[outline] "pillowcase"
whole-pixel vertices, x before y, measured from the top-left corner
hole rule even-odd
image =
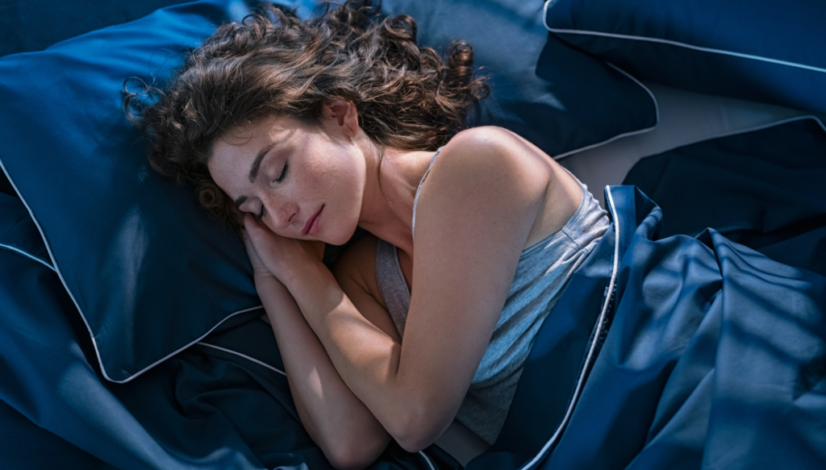
[[[0,31],[3,31],[3,39],[0,43],[0,56],[16,53],[42,50],[55,43],[90,31],[140,18],[162,7],[174,4],[186,3],[186,0],[143,0],[139,2],[102,2],[95,0],[65,0],[58,2],[51,0],[3,0],[0,10]]]
[[[0,164],[29,211],[47,247],[51,262],[82,316],[92,338],[104,378],[118,383],[127,381],[228,322],[261,313],[245,251],[236,234],[209,219],[199,207],[192,188],[178,186],[153,172],[147,165],[147,143],[126,120],[121,109],[121,91],[125,79],[134,76],[162,82],[183,59],[183,51],[197,46],[222,22],[243,17],[249,10],[243,2],[208,0],[165,8],[134,22],[99,30],[55,45],[42,52],[10,55],[0,59]]]
[[[623,72],[595,58],[574,49],[547,32],[543,24],[542,0],[430,0],[382,0],[381,12],[389,16],[408,14],[416,20],[418,43],[443,52],[452,41],[465,40],[474,48],[474,67],[481,67],[480,74],[489,76],[490,96],[468,115],[468,126],[498,125],[518,133],[555,158],[560,158],[579,150],[608,142],[624,135],[647,131],[655,126],[658,118],[655,100],[646,88]]]
[[[19,199],[8,194],[0,193],[0,249],[11,251],[37,262],[53,270],[48,253],[42,242],[40,235],[29,214]]]
[[[548,29],[573,46],[617,65],[641,80],[651,81],[698,92],[786,106],[826,114],[826,55],[824,47],[826,32],[823,22],[826,17],[826,2],[818,0],[803,0],[787,3],[768,0],[694,0],[690,2],[666,2],[655,0],[549,0],[546,5],[545,20]]]

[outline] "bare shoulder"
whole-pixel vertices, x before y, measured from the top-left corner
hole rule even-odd
[[[550,179],[548,163],[529,143],[514,133],[499,127],[486,126],[465,130],[454,136],[442,150],[420,192],[419,204],[420,210],[416,215],[415,243],[424,242],[418,236],[427,232],[439,234],[431,241],[445,246],[467,242],[467,236],[472,233],[492,235],[493,226],[500,226],[520,249],[526,239],[537,212],[543,202]],[[454,231],[456,236],[444,236]],[[417,246],[415,252],[422,246]]]
[[[477,210],[480,216],[476,221],[479,230],[487,229],[494,217],[499,216],[501,221],[509,220],[514,230],[524,234],[522,249],[533,245],[561,228],[579,206],[582,192],[576,179],[543,151],[522,137],[506,129],[493,126],[484,126],[465,130],[455,135],[443,149],[423,189],[420,205],[437,211],[455,202],[465,211]]]
[[[522,137],[504,128],[493,126],[481,126],[462,131],[455,135],[445,147],[442,152],[451,156],[443,160],[453,160],[458,167],[465,166],[477,167],[483,170],[493,170],[497,173],[505,175],[512,171],[524,179],[523,183],[547,183],[547,177],[551,174],[550,168],[554,163],[552,159],[540,149]]]
[[[506,129],[495,126],[482,126],[464,130],[455,135],[446,146],[445,150],[455,153],[461,153],[479,156],[502,158],[514,158],[526,153],[533,154],[540,153],[543,157],[548,157],[536,147],[520,136]]]
[[[443,149],[431,173],[433,181],[431,188],[453,186],[459,191],[464,183],[477,188],[488,188],[488,193],[495,197],[503,196],[516,202],[523,204],[540,199],[545,192],[552,174],[550,167],[552,160],[540,150],[516,134],[503,128],[492,126],[484,126],[465,130],[455,135]]]
[[[506,143],[516,137],[516,134],[504,128],[496,126],[480,126],[463,130],[459,132],[452,138],[451,142],[460,142],[465,145],[479,145],[483,146],[488,144],[501,143]]]

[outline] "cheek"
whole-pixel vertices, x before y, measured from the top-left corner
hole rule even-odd
[[[359,206],[361,202],[364,183],[363,171],[361,173],[356,165],[341,165],[337,170],[331,181],[336,193],[342,202],[350,205]]]
[[[313,191],[319,191],[314,194],[325,194],[327,198],[346,199],[348,200],[352,198],[352,192],[359,186],[360,180],[357,172],[349,162],[343,161],[328,160],[315,166],[314,171],[311,171],[304,181],[305,187]]]
[[[306,201],[310,201],[317,198],[329,190],[330,181],[325,172],[309,171],[296,180],[301,198]]]
[[[329,242],[339,245],[347,242],[357,227],[361,211],[363,196],[364,177],[363,172],[359,172],[358,166],[347,160],[346,164],[340,164],[333,167],[328,167],[328,171],[325,177],[325,186],[322,190],[327,203],[331,205],[330,219],[332,231],[327,234],[333,238]]]

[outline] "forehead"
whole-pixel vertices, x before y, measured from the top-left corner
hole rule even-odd
[[[240,191],[250,183],[248,177],[250,167],[260,151],[273,143],[281,142],[289,138],[294,132],[298,123],[293,119],[284,117],[268,117],[229,131],[220,136],[213,145],[207,164],[208,169],[215,183],[231,197],[237,196],[236,192]]]

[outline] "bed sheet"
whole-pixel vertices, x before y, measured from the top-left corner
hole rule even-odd
[[[625,177],[625,184],[637,185],[656,202],[668,216],[663,220],[662,237],[681,234],[695,236],[708,227],[713,227],[728,238],[754,249],[779,262],[826,275],[826,184],[826,147],[826,127],[817,118],[794,118],[782,124],[769,127],[757,132],[747,132],[685,146],[640,160]]]
[[[608,185],[621,184],[631,168],[641,159],[682,146],[705,140],[755,129],[792,118],[810,114],[803,111],[784,107],[692,92],[654,83],[644,83],[656,98],[658,112],[658,125],[650,131],[620,138],[600,146],[579,151],[558,161],[573,173],[590,188],[595,197],[604,205],[602,189]]]

